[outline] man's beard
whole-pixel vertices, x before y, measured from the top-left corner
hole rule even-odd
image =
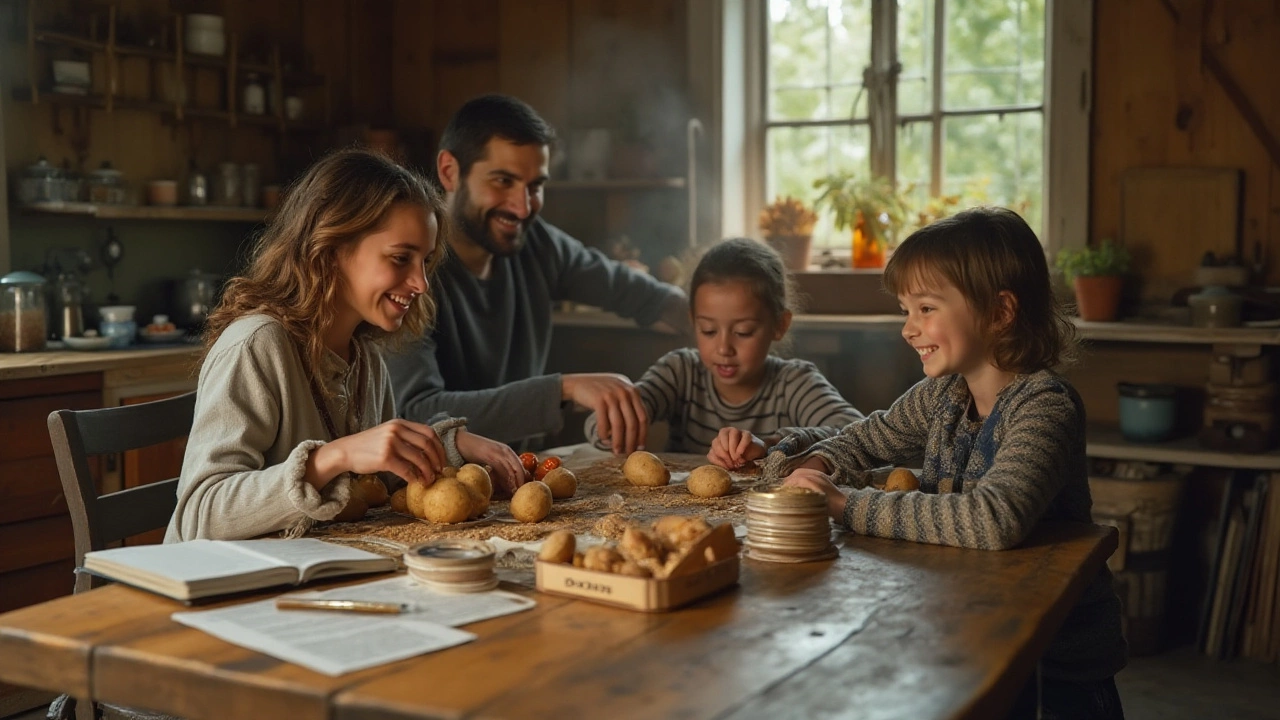
[[[493,210],[483,214],[472,204],[469,192],[465,183],[461,183],[455,193],[451,210],[451,216],[457,228],[473,242],[494,256],[503,257],[517,254],[525,244],[527,229],[536,216],[536,212],[532,212],[520,223],[521,229],[508,244],[495,238],[490,230],[490,220],[497,215],[512,217],[509,213]]]

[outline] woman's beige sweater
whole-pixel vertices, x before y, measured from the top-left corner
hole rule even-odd
[[[284,530],[304,529],[312,522],[332,519],[349,500],[349,474],[343,474],[318,491],[304,480],[308,454],[331,438],[316,407],[301,356],[281,323],[265,315],[250,315],[230,323],[208,353],[200,370],[194,420],[184,457],[178,488],[178,504],[165,536],[165,543],[195,539],[244,539]],[[384,363],[372,343],[362,340],[363,355],[367,358],[363,387],[355,388],[359,374],[335,353],[327,353],[322,363],[320,382],[328,389],[327,408],[340,435],[357,433],[394,418],[394,395]],[[452,420],[438,424],[451,464],[458,466],[463,462],[456,449]],[[351,397],[360,399],[359,424]]]

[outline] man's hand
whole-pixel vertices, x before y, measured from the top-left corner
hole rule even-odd
[[[847,497],[831,480],[829,475],[822,471],[808,467],[801,466],[785,478],[783,484],[787,486],[802,487],[822,493],[826,496],[829,515],[838,522],[842,522]]]
[[[752,461],[764,458],[766,454],[766,446],[763,440],[755,436],[750,432],[730,427],[721,429],[711,445],[710,451],[707,456],[711,463],[731,470],[740,468]]]
[[[562,398],[594,411],[596,416],[598,437],[609,443],[614,454],[629,453],[644,447],[647,437],[649,420],[638,390],[626,376],[612,373],[588,373],[584,374],[570,374],[562,376]]]
[[[682,293],[677,296],[671,296],[665,301],[659,318],[651,327],[658,330],[675,334],[689,338],[692,334],[692,323],[689,304],[687,299]]]

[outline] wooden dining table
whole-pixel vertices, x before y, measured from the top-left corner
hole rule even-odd
[[[839,557],[828,561],[784,565],[744,559],[737,587],[671,612],[647,614],[541,593],[514,584],[505,588],[536,598],[535,609],[465,626],[479,638],[465,645],[335,677],[329,676],[226,642],[175,622],[169,616],[187,607],[169,599],[116,584],[0,615],[0,681],[192,718],[275,718],[363,720],[378,718],[743,718],[748,717],[993,718],[1007,711],[1068,612],[1117,546],[1115,529],[1095,525],[1045,523],[1017,548],[994,553],[838,534]]]

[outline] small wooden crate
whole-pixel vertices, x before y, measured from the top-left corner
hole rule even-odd
[[[634,577],[588,570],[561,563],[536,562],[536,587],[538,591],[578,598],[629,609],[647,612],[663,612],[677,608],[736,584],[739,576],[739,557],[735,554],[690,574],[660,579]]]

